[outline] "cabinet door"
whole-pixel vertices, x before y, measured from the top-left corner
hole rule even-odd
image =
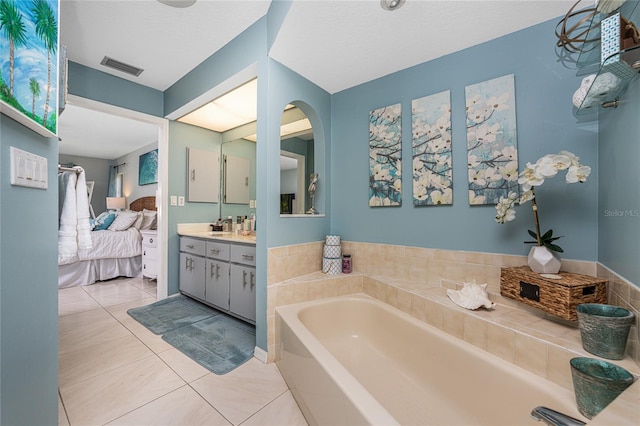
[[[250,160],[243,158],[226,155],[224,158],[224,189],[223,198],[225,203],[234,204],[249,204],[250,190]]]
[[[229,284],[230,280],[229,273],[229,263],[210,259],[206,259],[206,285],[205,300],[210,303],[224,310],[229,310]]]
[[[230,287],[230,311],[249,320],[255,322],[256,316],[255,310],[256,302],[256,283],[255,268],[240,265],[230,264],[231,271],[230,274],[231,278]]]
[[[188,189],[187,200],[191,202],[210,202],[217,203],[219,200],[220,184],[220,165],[218,152],[209,151],[192,148],[187,148],[188,152]]]
[[[180,261],[179,284],[180,290],[190,295],[203,300],[205,299],[205,258],[186,253],[180,253]]]

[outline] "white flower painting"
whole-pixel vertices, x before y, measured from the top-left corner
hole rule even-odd
[[[415,206],[430,205],[449,205],[453,204],[452,193],[452,155],[451,132],[451,112],[450,91],[445,91],[440,93],[417,99],[412,101],[412,139],[413,161],[413,202]]]
[[[369,194],[369,206],[400,206],[402,202],[402,194],[401,163],[402,159],[401,116],[401,103],[370,111],[369,142],[370,155]]]
[[[508,75],[465,87],[468,164],[469,200],[470,205],[497,204],[501,197],[507,197],[510,192],[518,192],[518,166],[514,75]]]

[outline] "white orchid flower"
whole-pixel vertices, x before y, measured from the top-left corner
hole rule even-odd
[[[557,174],[558,170],[556,169],[555,164],[552,158],[548,156],[544,156],[537,161],[534,168],[534,172],[535,176],[541,179],[545,179],[548,178],[553,177]]]
[[[566,176],[566,183],[574,183],[579,182],[584,183],[589,175],[592,169],[588,166],[579,165],[581,166],[570,166]]]

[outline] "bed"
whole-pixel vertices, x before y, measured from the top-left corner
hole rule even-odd
[[[138,219],[128,226],[121,220],[122,226],[116,227],[109,225],[106,229],[91,231],[92,248],[88,250],[78,250],[77,255],[59,260],[59,288],[66,288],[75,286],[86,285],[119,277],[141,277],[142,265],[142,238],[140,230],[149,229],[155,226],[156,216],[156,200],[154,196],[140,198],[130,203],[129,210],[118,212],[112,224],[117,225],[118,215],[124,220],[126,216],[133,216],[135,211]]]

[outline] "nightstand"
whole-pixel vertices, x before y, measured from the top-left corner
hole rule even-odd
[[[142,237],[142,275],[151,279],[157,279],[157,230],[145,230],[141,231]]]

